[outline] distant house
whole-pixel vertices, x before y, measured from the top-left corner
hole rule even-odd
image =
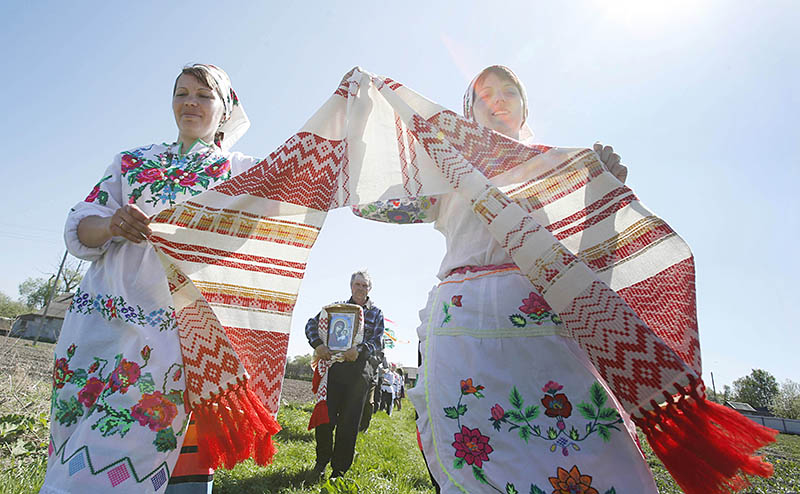
[[[1,317],[0,318],[0,335],[7,335],[10,330],[13,324],[14,320],[13,318]]]
[[[55,342],[58,338],[65,315],[72,301],[73,293],[66,293],[55,297],[51,302],[46,316],[42,316],[43,310],[33,313],[24,314],[17,317],[12,326],[9,336],[33,340],[37,340],[45,342]]]
[[[418,376],[418,369],[415,365],[414,367],[401,367],[404,375],[405,385],[408,388],[412,388],[415,386]]]
[[[723,404],[735,410],[744,415],[751,416],[773,417],[775,415],[771,413],[767,407],[753,407],[749,404],[744,402],[727,401]]]
[[[724,405],[737,411],[745,415],[759,415],[758,411],[750,405],[748,403],[731,401],[725,401]]]

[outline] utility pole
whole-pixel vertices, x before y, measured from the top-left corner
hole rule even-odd
[[[67,255],[66,249],[53,285],[53,286],[49,292],[46,304],[41,317],[36,337],[33,343],[33,347],[38,343],[46,318],[47,313],[51,302],[57,287],[58,281],[61,275],[65,262]]]
[[[710,372],[712,383],[712,387],[714,394],[714,398],[716,402],[718,398],[718,396],[716,391],[714,379],[713,372]]]

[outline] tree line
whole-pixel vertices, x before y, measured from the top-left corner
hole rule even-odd
[[[56,281],[57,265],[55,271],[42,277],[29,277],[18,285],[18,295],[16,299],[0,291],[0,317],[15,318],[20,315],[40,310],[44,308],[49,297],[56,297],[63,294],[73,292],[80,283],[87,266],[86,262],[67,255],[60,277]]]
[[[766,409],[776,416],[791,419],[800,419],[800,384],[788,379],[779,384],[775,377],[763,369],[753,369],[750,375],[736,379],[733,383],[733,388],[727,385],[723,387],[722,393],[716,393],[712,390],[707,390],[709,397],[720,404],[729,401],[746,403],[757,409]]]

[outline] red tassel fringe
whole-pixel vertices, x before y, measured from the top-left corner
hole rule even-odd
[[[763,457],[752,455],[760,448],[776,440],[777,431],[759,425],[734,410],[706,400],[697,390],[704,389],[703,383],[693,376],[689,376],[690,385],[688,390],[676,384],[679,395],[677,402],[665,391],[666,406],[659,406],[655,401],[651,401],[652,410],[640,409],[641,417],[631,417],[644,432],[653,450],[686,494],[725,494],[738,491],[750,485],[745,475],[768,477],[773,473],[772,465],[763,461]]]
[[[308,427],[308,430],[311,430],[319,425],[325,424],[330,422],[328,413],[327,400],[319,401],[315,406],[310,419]]]
[[[312,392],[315,393],[317,392],[319,385],[321,381],[321,375],[317,366],[314,370],[314,373],[312,379]]]
[[[210,400],[202,400],[201,404],[193,408],[198,437],[198,450],[203,466],[215,469],[224,464],[225,468],[231,469],[238,463],[252,456],[258,465],[266,466],[271,462],[276,450],[271,437],[282,429],[266,409],[261,401],[249,387],[246,380],[241,380],[220,395],[213,395]]]

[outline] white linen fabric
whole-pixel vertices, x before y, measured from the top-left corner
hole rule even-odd
[[[252,166],[255,160],[240,153],[227,153],[199,141],[184,155],[176,155],[177,144],[151,145],[118,154],[95,189],[69,212],[65,228],[65,240],[70,254],[92,262],[68,310],[55,351],[54,386],[51,405],[51,427],[47,473],[41,492],[54,494],[96,492],[132,493],[163,492],[180,451],[189,417],[185,407],[185,375],[173,301],[161,261],[150,242],[136,244],[117,237],[98,248],[87,248],[77,237],[77,225],[87,216],[109,217],[125,203],[134,203],[150,216]],[[146,163],[160,163],[165,167],[146,168]]]

